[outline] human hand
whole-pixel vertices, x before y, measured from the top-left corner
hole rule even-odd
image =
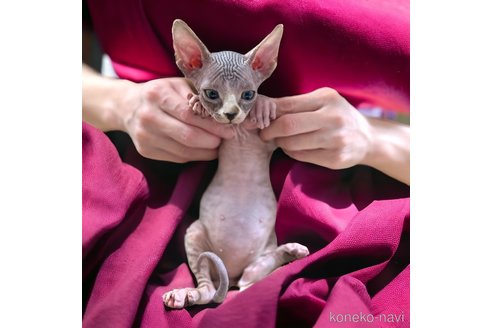
[[[277,119],[272,122],[270,126],[259,132],[262,139],[266,141],[274,139],[276,143],[289,156],[300,161],[308,162],[333,169],[341,169],[365,163],[372,146],[372,129],[367,119],[334,90],[329,88],[321,88],[310,93],[301,95],[275,99],[277,107]]]
[[[203,118],[194,114],[188,106],[188,96],[192,91],[184,78],[163,78],[139,84],[131,83],[128,87],[128,91],[122,99],[121,108],[121,129],[128,133],[132,139],[138,152],[143,156],[148,158],[182,163],[190,161],[205,160],[211,160],[217,158],[217,149],[221,142],[221,138],[232,138],[234,133],[230,126],[218,123],[210,118]]]

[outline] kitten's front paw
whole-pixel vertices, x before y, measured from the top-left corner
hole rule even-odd
[[[199,96],[191,93],[188,96],[188,104],[189,108],[197,115],[201,115],[199,116],[205,117],[209,116],[209,114],[207,110],[201,105],[199,98]]]
[[[276,104],[271,99],[267,97],[259,94],[255,104],[249,115],[252,122],[256,123],[258,128],[263,129],[269,126],[271,121],[276,118]]]

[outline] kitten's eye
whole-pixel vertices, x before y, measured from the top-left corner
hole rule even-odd
[[[219,98],[219,94],[216,90],[210,89],[206,89],[204,90],[206,97],[212,100],[215,100]]]
[[[244,91],[241,96],[242,99],[247,100],[252,100],[255,96],[255,91],[251,90],[247,90],[249,91]]]

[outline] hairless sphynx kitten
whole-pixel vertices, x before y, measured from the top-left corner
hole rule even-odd
[[[284,27],[279,25],[257,46],[245,55],[230,51],[210,53],[189,26],[181,20],[175,20],[172,30],[176,62],[186,78],[192,82],[198,94],[189,94],[189,106],[196,114],[213,117],[218,122],[233,125],[237,133],[236,138],[223,141],[219,149],[217,173],[201,198],[199,219],[187,229],[185,237],[185,248],[189,265],[197,281],[198,287],[175,289],[164,294],[163,301],[166,306],[172,308],[181,308],[195,304],[220,303],[224,300],[229,287],[236,286],[244,290],[282,265],[295,259],[306,257],[310,253],[306,247],[297,243],[289,243],[278,246],[275,231],[276,210],[277,204],[270,181],[269,164],[275,146],[273,142],[263,143],[258,134],[258,130],[268,126],[276,114],[275,104],[268,98],[256,93],[261,83],[270,76],[276,67],[279,47]],[[249,130],[240,125],[248,115],[257,127]]]

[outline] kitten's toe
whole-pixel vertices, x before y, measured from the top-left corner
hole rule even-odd
[[[195,114],[200,115],[201,113],[201,106],[199,102],[195,102],[192,107],[192,110]]]
[[[270,122],[276,118],[276,105],[273,101],[269,101],[267,105],[265,107],[263,118],[265,128],[266,127],[267,127],[272,123]]]
[[[262,129],[266,126],[264,126],[263,115],[263,111],[261,110],[257,110],[256,113],[256,119],[257,127],[261,129]]]
[[[204,119],[205,118],[211,115],[209,113],[200,103],[200,107],[201,115]]]
[[[196,304],[200,297],[200,296],[199,292],[195,289],[189,289],[186,296],[186,306],[188,306]]]
[[[276,104],[272,102],[270,108],[270,114],[269,116],[271,120],[275,120],[276,118]]]

